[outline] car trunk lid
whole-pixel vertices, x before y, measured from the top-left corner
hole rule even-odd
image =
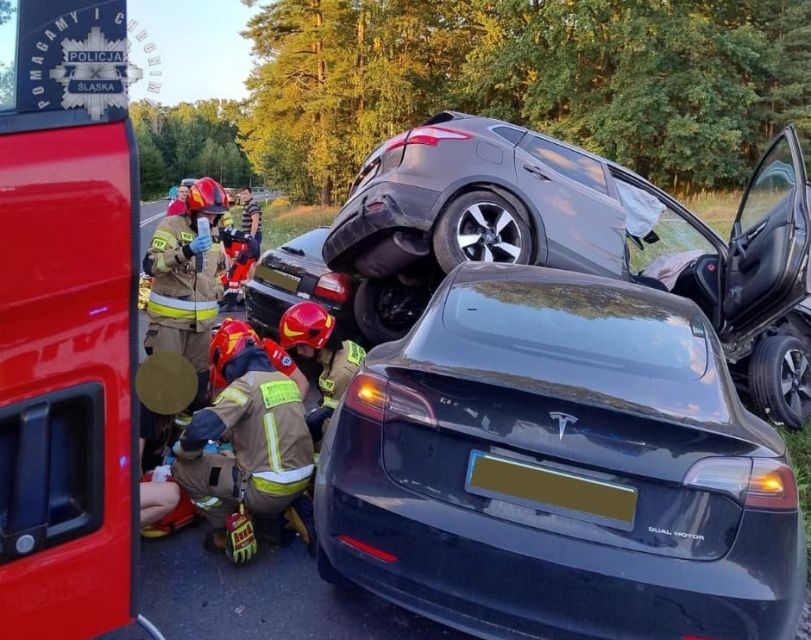
[[[698,560],[718,559],[728,551],[741,519],[742,508],[730,495],[682,485],[685,476],[696,461],[710,456],[735,457],[763,454],[762,448],[745,440],[680,424],[599,407],[468,378],[464,380],[424,370],[392,368],[386,371],[387,378],[417,392],[434,410],[436,429],[404,419],[385,422],[383,429],[383,463],[393,481],[435,499],[517,523],[595,542],[659,555]]]

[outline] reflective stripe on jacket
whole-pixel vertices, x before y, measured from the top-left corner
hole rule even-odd
[[[366,354],[365,350],[357,344],[349,340],[342,342],[342,349],[334,353],[325,348],[319,355],[319,360],[324,368],[319,379],[319,387],[322,393],[322,406],[335,409],[341,400],[349,384],[365,358]]]
[[[297,384],[279,372],[250,371],[229,385],[217,398],[210,410],[216,413],[227,428],[222,436],[232,442],[238,466],[243,473],[251,476],[251,481],[258,491],[277,496],[289,496],[300,492],[307,486],[314,471],[313,444],[304,416],[304,410]]]
[[[162,295],[151,291],[149,300],[147,306],[147,310],[170,318],[180,318],[200,322],[212,319],[216,317],[218,310],[218,304],[216,301],[208,302],[193,302]]]
[[[217,302],[222,296],[222,287],[217,274],[225,268],[225,258],[218,240],[216,229],[212,229],[214,242],[211,249],[204,257],[205,263],[201,272],[196,271],[197,262],[202,256],[187,258],[183,251],[184,247],[198,237],[187,215],[166,216],[162,219],[153,235],[148,252],[148,257],[152,264],[153,280],[147,311],[152,322],[174,328],[197,331],[209,331],[217,316]]]

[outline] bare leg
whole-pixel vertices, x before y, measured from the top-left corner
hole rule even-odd
[[[140,525],[144,526],[156,522],[169,513],[176,507],[180,499],[180,489],[178,485],[172,482],[146,482],[140,484]]]

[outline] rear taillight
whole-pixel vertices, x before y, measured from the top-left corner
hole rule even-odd
[[[339,302],[344,302],[349,298],[350,281],[349,276],[339,273],[327,273],[319,278],[314,288],[314,295],[327,299]]]
[[[704,458],[693,465],[685,476],[684,484],[691,487],[727,493],[747,507],[762,509],[793,510],[798,507],[797,490],[793,472],[788,466],[774,459],[762,458],[717,458]]]
[[[797,509],[798,505],[797,489],[794,474],[790,467],[776,460],[768,459],[754,459],[748,487],[745,506],[755,508],[789,510]]]
[[[385,150],[385,152],[388,152],[398,148],[404,146],[406,138],[409,132],[405,131],[390,139],[387,143]]]
[[[356,412],[377,422],[383,422],[385,413],[387,380],[374,376],[358,372],[353,379],[345,394],[344,405]]]
[[[405,132],[391,139],[388,143],[385,151],[388,152],[402,146],[407,145],[418,144],[436,146],[442,141],[453,140],[465,140],[471,138],[470,134],[456,130],[435,126],[424,126],[413,129],[409,132]]]
[[[369,373],[358,373],[354,378],[346,393],[344,401],[345,406],[364,416],[381,423],[402,420],[421,424],[432,427],[438,426],[433,409],[426,399],[416,391],[400,384]]]

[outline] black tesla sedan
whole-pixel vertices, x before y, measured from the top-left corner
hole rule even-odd
[[[483,638],[509,638],[699,640],[794,639],[803,603],[805,579],[805,540],[794,475],[787,463],[785,444],[774,429],[745,409],[738,399],[715,331],[695,303],[670,294],[615,280],[539,267],[467,263],[451,272],[414,328],[403,339],[373,348],[337,411],[324,442],[316,482],[316,523],[319,537],[318,568],[326,581],[352,581],[402,606]]]
[[[245,285],[246,310],[249,321],[259,332],[277,339],[280,318],[289,307],[299,302],[311,300],[323,305],[338,321],[347,334],[354,337],[359,333],[354,318],[353,304],[356,281],[348,275],[330,270],[323,261],[321,253],[329,228],[319,227],[297,237],[278,248],[266,251],[259,260],[252,279]]]

